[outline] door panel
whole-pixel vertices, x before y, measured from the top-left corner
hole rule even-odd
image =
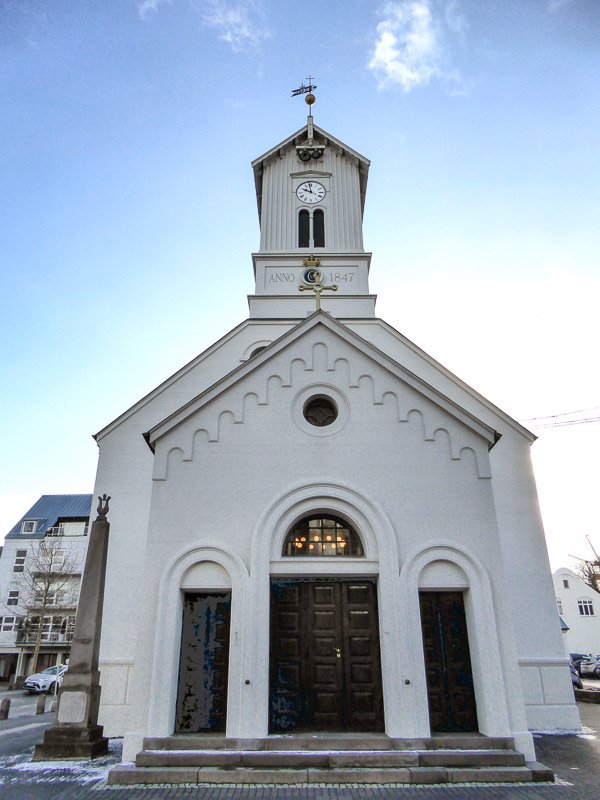
[[[462,592],[420,592],[421,617],[431,732],[473,732],[478,730],[478,725],[467,629]]]
[[[383,708],[379,646],[376,587],[375,581],[321,580],[272,580],[271,600],[270,731],[310,730],[363,731],[383,730]]]
[[[231,597],[231,593],[186,593],[184,597],[180,665],[175,732],[225,732],[226,719]]]

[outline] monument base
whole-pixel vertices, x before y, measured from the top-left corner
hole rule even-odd
[[[59,724],[50,728],[45,732],[43,742],[35,746],[32,761],[91,759],[108,754],[108,738],[103,736],[103,726],[81,727],[70,725],[63,726]]]

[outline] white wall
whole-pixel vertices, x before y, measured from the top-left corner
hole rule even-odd
[[[570,629],[563,634],[566,653],[587,653],[596,654],[600,653],[600,595],[586,584],[573,572],[566,568],[560,568],[552,574],[556,598],[561,601],[562,611],[561,617]],[[581,615],[578,604],[579,600],[592,600],[593,615]]]

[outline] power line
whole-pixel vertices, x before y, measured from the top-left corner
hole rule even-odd
[[[600,407],[591,407],[574,411],[524,419],[522,422],[531,426],[537,429],[569,426],[583,424],[587,424],[600,421]],[[588,416],[582,417],[575,417],[579,414],[588,414]],[[589,416],[588,412],[597,412]]]

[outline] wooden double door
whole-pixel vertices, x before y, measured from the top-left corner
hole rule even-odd
[[[270,732],[315,731],[382,731],[384,726],[377,604],[377,588],[375,580],[325,579],[274,579],[271,583],[270,640]]]

